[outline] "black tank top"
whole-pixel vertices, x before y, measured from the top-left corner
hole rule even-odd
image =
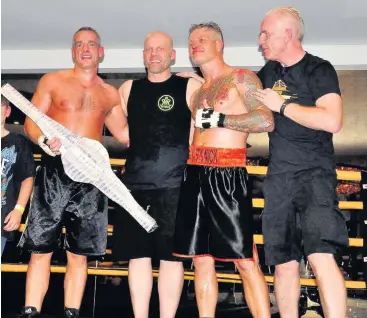
[[[129,188],[134,190],[139,189],[143,190],[147,189],[168,188],[179,187],[188,154],[191,114],[186,101],[186,94],[188,79],[172,75],[166,82],[156,83],[151,82],[146,78],[133,81],[127,105],[130,143],[126,164],[126,170],[122,177],[123,181]]]

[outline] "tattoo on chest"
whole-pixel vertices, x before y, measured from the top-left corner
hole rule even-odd
[[[195,95],[193,101],[193,111],[195,112],[199,109],[204,108],[204,100],[206,100],[208,105],[214,109],[217,103],[223,102],[229,100],[229,94],[231,89],[236,88],[234,81],[235,78],[232,73],[231,75],[222,76],[214,81],[210,87],[206,88],[201,88]],[[200,134],[206,130],[204,128],[200,128]]]

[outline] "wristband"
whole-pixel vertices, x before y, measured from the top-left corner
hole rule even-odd
[[[219,114],[218,127],[224,127],[224,121],[226,116],[223,114],[221,113]]]
[[[285,116],[284,113],[285,109],[288,105],[288,104],[291,102],[287,100],[282,103],[284,104],[282,104],[279,112],[281,116]]]
[[[25,207],[21,206],[23,205],[17,204],[16,203],[15,209],[19,210],[21,213],[24,213]]]

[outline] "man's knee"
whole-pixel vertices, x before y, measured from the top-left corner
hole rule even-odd
[[[72,253],[68,251],[67,252],[67,262],[68,266],[78,266],[78,267],[82,266],[86,266],[87,264],[87,256],[83,255],[80,255]]]
[[[209,257],[197,257],[193,259],[194,266],[197,273],[206,273],[215,271],[215,262],[213,258]]]
[[[313,272],[316,276],[321,273],[330,271],[333,267],[333,265],[337,265],[333,254],[323,253],[313,253],[308,256],[308,260]]]
[[[275,276],[279,278],[284,277],[295,276],[299,275],[299,263],[296,261],[291,261],[286,263],[280,264],[275,266]]]
[[[247,276],[255,274],[259,271],[259,267],[257,262],[254,260],[239,260],[234,262],[241,276]]]
[[[54,253],[32,253],[31,256],[29,264],[32,265],[42,265],[49,264],[51,260],[52,254]]]

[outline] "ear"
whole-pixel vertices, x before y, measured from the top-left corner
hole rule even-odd
[[[102,45],[99,49],[99,56],[101,60],[103,59],[104,55],[104,48]]]
[[[221,40],[216,40],[216,48],[218,52],[224,51],[223,50],[224,46],[224,42]]]
[[[291,41],[292,41],[293,37],[293,32],[291,28],[286,28],[285,31],[285,42],[287,43]]]
[[[8,118],[10,116],[11,112],[11,108],[9,105],[7,108],[6,114],[6,118]]]
[[[72,59],[74,63],[75,61],[75,55],[74,48],[73,46],[71,50],[72,55]]]
[[[174,49],[172,49],[171,60],[175,60],[176,58],[176,50]]]

